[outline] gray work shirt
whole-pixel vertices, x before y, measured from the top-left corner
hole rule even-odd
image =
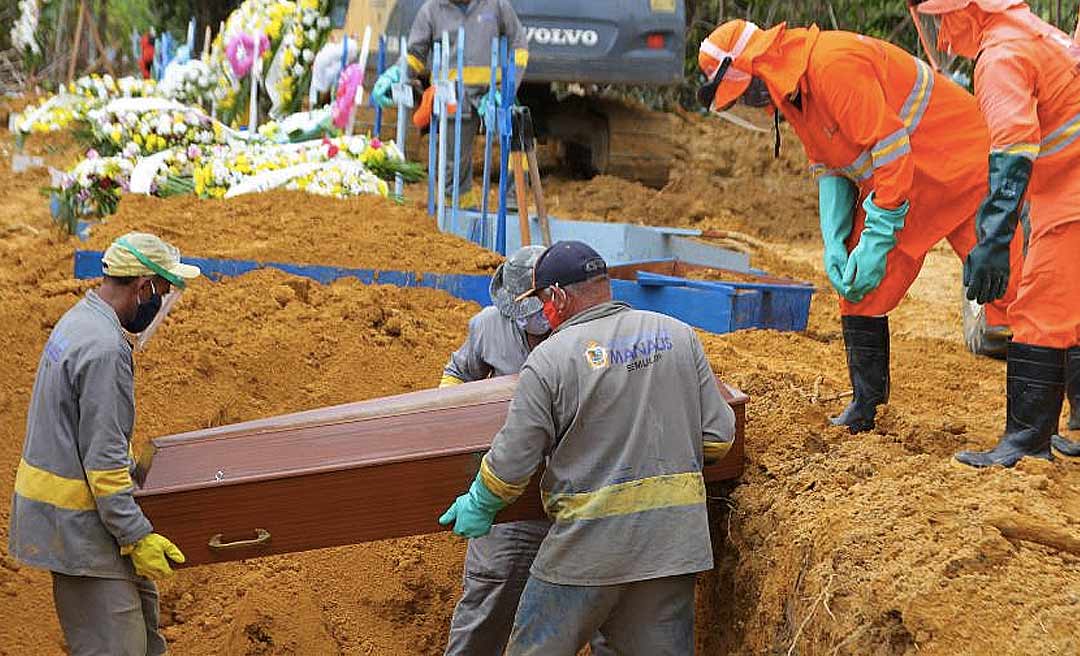
[[[465,382],[470,382],[497,376],[518,374],[529,353],[526,334],[513,319],[506,317],[494,306],[487,306],[469,320],[467,340],[451,356],[444,369],[444,374]]]
[[[734,413],[722,397],[697,336],[688,325],[662,314],[633,310],[621,303],[608,301],[571,318],[532,352],[525,364],[503,428],[497,434],[480,468],[485,484],[504,499],[520,493],[545,457],[548,462],[540,483],[545,508],[554,523],[532,567],[531,574],[549,583],[569,585],[609,585],[705,571],[713,565],[702,474],[704,442],[730,442],[734,436]]]
[[[133,461],[130,444],[135,415],[132,349],[112,307],[91,291],[62,317],[53,330],[41,356],[29,408],[23,454],[17,471],[9,531],[9,550],[12,556],[25,564],[73,576],[134,578],[130,559],[119,554],[120,545],[133,544],[153,529],[133,498]]]
[[[491,43],[493,38],[503,36],[507,37],[510,60],[516,62],[519,69],[524,69],[527,61],[527,35],[509,0],[471,0],[466,4],[459,4],[446,0],[428,0],[417,13],[408,36],[407,49],[413,73],[419,72],[422,66],[430,70],[433,43],[440,39],[444,31],[449,32],[450,48],[450,66],[456,79],[458,27],[464,25],[466,33],[464,56],[464,79],[468,102],[457,105],[464,108],[463,117],[471,116],[473,107],[488,90],[490,81]]]

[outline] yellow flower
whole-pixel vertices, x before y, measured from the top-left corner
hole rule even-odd
[[[318,9],[318,0],[301,0],[301,7],[306,10],[313,11]]]
[[[111,138],[114,143],[119,144],[121,140],[122,136],[121,131],[119,127],[114,127],[110,135]]]
[[[295,52],[291,48],[287,48],[283,54],[283,63],[285,67],[292,67],[296,60],[295,57]]]
[[[141,147],[143,144],[143,139],[141,134],[136,132],[137,133],[134,133],[132,138],[135,143]]]

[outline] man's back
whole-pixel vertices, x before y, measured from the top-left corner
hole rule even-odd
[[[546,432],[547,467],[540,483],[546,510],[555,522],[534,564],[532,574],[553,584],[604,585],[698,572],[712,567],[702,474],[702,440],[730,441],[734,426],[733,413],[721,397],[699,342],[690,327],[663,315],[632,310],[622,303],[604,303],[573,317],[529,356],[504,434],[496,439],[487,461],[501,479],[513,481],[528,477],[523,465],[534,460],[525,443],[538,444],[537,431]]]

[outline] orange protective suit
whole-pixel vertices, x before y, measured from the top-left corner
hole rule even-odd
[[[149,32],[142,34],[140,41],[141,49],[141,56],[139,62],[141,73],[144,79],[149,79],[152,74],[152,67],[155,51],[153,40]]]
[[[853,229],[847,243],[849,253],[858,242],[866,218],[861,201],[874,191],[874,202],[881,208],[895,208],[909,200],[910,210],[903,228],[896,233],[897,245],[886,257],[886,273],[880,285],[857,303],[839,300],[842,315],[878,316],[895,308],[917,276],[926,253],[945,237],[962,260],[976,243],[974,216],[987,191],[989,136],[972,95],[902,49],[882,41],[858,34],[809,28],[787,29],[784,24],[746,36],[745,21],[730,21],[713,32],[698,59],[705,71],[711,75],[716,55],[739,52],[725,78],[734,80],[726,90],[722,84],[715,103],[719,107],[737,98],[749,83],[750,74],[764,80],[773,102],[798,134],[815,173],[846,176],[860,188]],[[1005,325],[1007,305],[1015,298],[1015,282],[1004,297],[986,308],[990,325]],[[1022,248],[1022,235],[1014,241],[1012,262],[1018,271]]]
[[[1036,17],[1022,1],[1005,8],[976,1],[954,5],[938,0],[926,3],[929,14],[943,13],[941,39],[962,55],[976,59],[975,88],[980,107],[989,125],[992,151],[1032,158],[1033,168],[1027,191],[1030,204],[1031,237],[1016,301],[1008,312],[1016,342],[1054,348],[1068,348],[1080,345],[1080,217],[1080,51],[1066,34]]]

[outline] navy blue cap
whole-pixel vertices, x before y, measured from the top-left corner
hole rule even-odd
[[[607,266],[605,261],[591,246],[579,241],[558,241],[541,254],[533,269],[533,284],[532,288],[518,296],[515,300],[519,301],[535,295],[542,290],[556,285],[565,286],[585,281],[589,279],[607,275]]]

